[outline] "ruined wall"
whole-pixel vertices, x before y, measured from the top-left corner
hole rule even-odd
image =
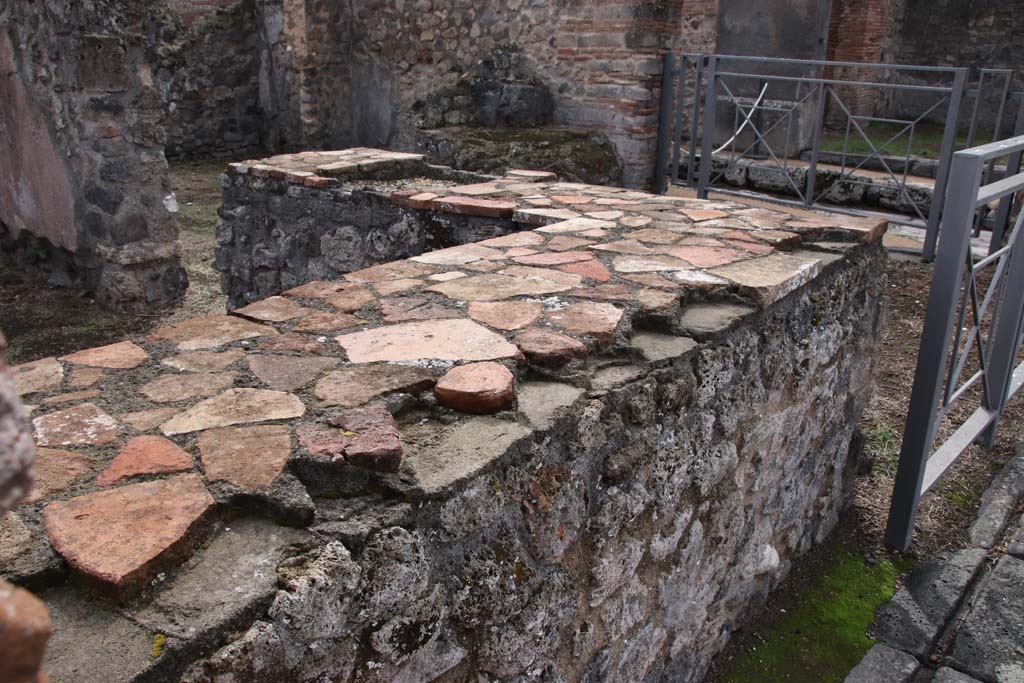
[[[897,39],[897,58],[900,63],[993,68],[1008,68],[1016,70],[1019,88],[1024,77],[1024,47],[1018,38],[1024,31],[1024,3],[1020,0],[977,0],[967,3],[954,0],[903,0],[905,4],[905,19],[901,24]]]
[[[299,107],[298,116],[281,117],[278,128],[289,145],[324,148],[357,145],[413,149],[417,129],[462,124],[536,125],[551,122],[605,132],[623,160],[627,185],[646,184],[651,173],[656,125],[657,86],[660,73],[660,50],[672,45],[690,47],[689,36],[703,46],[710,31],[702,19],[713,4],[706,1],[645,3],[559,1],[529,4],[516,0],[490,0],[485,3],[418,3],[413,7],[400,0],[361,0],[346,4],[336,0],[293,0],[283,3],[284,37],[292,50],[277,63],[278,94],[289,91]]]
[[[1020,0],[984,0],[968,3],[945,0],[922,2],[918,0],[901,0],[905,5],[905,18],[897,30],[895,56],[899,63],[968,67],[972,69],[971,80],[976,81],[978,68],[1008,68],[1015,71],[1015,80],[1010,90],[1020,90],[1024,83],[1024,46],[1018,38],[1024,31],[1024,2]],[[979,113],[982,126],[991,128],[995,121],[1002,81],[989,79]],[[893,113],[904,116],[922,111],[928,100],[908,94],[901,94],[893,103]],[[1003,127],[1004,135],[1012,130],[1017,110],[1011,105]],[[969,97],[963,105],[969,114],[975,103]],[[982,138],[979,142],[988,142],[991,138]]]
[[[698,348],[645,368],[621,358],[588,375],[589,391],[560,383],[529,381],[519,388],[519,407],[530,427],[479,417],[446,430],[402,428],[414,442],[412,460],[435,452],[454,462],[494,463],[480,473],[452,480],[426,498],[319,501],[315,530],[323,539],[318,547],[282,564],[280,588],[268,608],[240,638],[190,669],[188,683],[240,683],[248,681],[479,681],[481,673],[496,681],[697,682],[733,631],[786,575],[794,558],[823,540],[849,499],[859,453],[854,425],[869,396],[882,312],[882,249],[855,248],[814,281],[724,334],[704,336]]]
[[[177,2],[179,11],[203,9],[202,15],[182,14],[189,28],[180,29],[162,52],[159,81],[167,112],[167,143],[165,151],[168,158],[239,158],[264,149],[268,141],[267,116],[262,104],[260,83],[261,21],[254,2],[246,1],[233,4],[222,2],[196,9],[190,2],[185,9]]]
[[[176,300],[183,294],[187,279],[178,261],[177,225],[163,203],[169,192],[163,148],[165,141],[160,94],[153,81],[154,46],[160,42],[166,16],[158,3],[116,3],[89,1],[72,3],[5,3],[0,10],[0,150],[0,256],[22,267],[37,267],[49,273],[51,284],[69,286],[76,281],[96,294],[100,301],[115,308],[142,309]]]
[[[450,246],[471,243],[511,231],[508,222],[465,216],[443,215],[427,216],[420,212],[406,210],[393,203],[388,193],[360,190],[358,182],[347,187],[307,188],[279,179],[233,173],[222,176],[222,205],[217,230],[216,266],[221,273],[222,288],[232,309],[314,280],[333,280],[348,272]],[[472,175],[458,175],[464,182],[473,182]]]

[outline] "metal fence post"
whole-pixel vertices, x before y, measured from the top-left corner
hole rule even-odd
[[[991,354],[988,360],[987,374],[990,380],[990,393],[983,398],[982,405],[995,413],[993,421],[981,438],[983,445],[990,448],[994,443],[998,430],[1002,412],[1008,399],[1011,380],[1019,347],[1021,323],[1024,316],[1024,231],[1018,229],[1013,232],[1006,268],[1006,278],[1002,285],[1004,294],[999,301],[994,320],[994,328],[990,333],[992,337]]]
[[[701,199],[708,199],[708,187],[710,183],[713,159],[715,123],[717,104],[716,94],[717,80],[716,76],[717,66],[717,56],[713,55],[709,57],[706,72],[706,78],[707,82],[704,106],[703,125],[703,131],[701,139],[701,161],[697,196]]]
[[[926,236],[922,256],[925,261],[932,261],[935,257],[941,221],[949,178],[950,167],[957,137],[961,104],[966,86],[968,72],[965,67],[956,70],[951,91],[940,155],[940,162],[936,177],[928,219]]]
[[[695,159],[699,128],[701,117],[701,97],[704,73],[704,64],[706,57],[702,54],[696,61],[696,70],[694,88],[694,103],[691,116],[690,145],[690,151],[687,162],[687,186],[694,186]]]
[[[681,54],[679,60],[679,74],[676,92],[676,97],[671,145],[672,145],[672,154],[670,184],[678,183],[681,158],[682,137],[684,118],[689,58],[686,54]]]
[[[657,194],[666,194],[668,181],[668,148],[671,137],[670,130],[672,119],[672,104],[674,65],[674,51],[665,52],[660,101],[659,121],[655,167],[655,187]]]
[[[989,249],[989,255],[1001,247],[1014,202],[1014,195],[1009,195],[1000,200],[993,223]],[[1010,177],[1020,172],[1022,161],[1022,152],[1017,152],[1008,157],[1005,177]],[[1024,93],[1020,93],[1020,103],[1014,129],[1013,137],[1018,137],[1024,135]]]
[[[936,409],[944,373],[961,282],[968,252],[975,203],[983,169],[982,158],[976,155],[960,153],[954,157],[949,184],[949,207],[942,220],[944,238],[935,263],[922,338],[885,536],[888,545],[904,550],[910,545],[928,457],[934,438]]]
[[[813,135],[811,160],[807,171],[806,186],[806,194],[804,200],[806,206],[811,207],[815,202],[816,174],[820,147],[820,142],[823,130],[825,115],[827,91],[826,83],[822,82],[818,84],[817,113]],[[787,147],[790,142],[787,140]]]

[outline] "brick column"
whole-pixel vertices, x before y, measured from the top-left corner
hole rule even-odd
[[[829,60],[876,63],[891,61],[897,23],[902,15],[903,0],[833,0],[829,29],[827,55]],[[851,87],[840,90],[843,101],[853,114],[870,115],[876,113],[882,100],[876,90],[860,87]],[[861,80],[882,77],[879,73],[871,74],[845,69],[836,69],[830,75]]]

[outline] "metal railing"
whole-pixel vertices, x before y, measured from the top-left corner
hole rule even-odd
[[[887,544],[904,550],[910,546],[919,500],[962,453],[976,441],[991,447],[1006,403],[1024,384],[1024,363],[1016,365],[1024,331],[1024,212],[1019,211],[1024,200],[1024,174],[1018,171],[1024,149],[1024,135],[958,152],[954,156],[937,254],[885,538]],[[969,245],[978,213],[995,204],[997,215],[1018,214],[1006,244],[998,246],[988,256],[976,261]],[[952,410],[959,403],[978,404],[933,451],[939,432],[967,413]],[[1007,159],[1004,172],[993,170],[998,159]]]
[[[892,221],[927,228],[924,257],[931,261],[938,239],[948,174],[959,131],[966,125],[968,146],[974,146],[983,116],[993,113],[993,141],[1000,138],[1011,98],[1012,70],[983,68],[972,86],[966,68],[935,67],[682,53],[666,53],[662,87],[656,167],[657,190],[664,194],[669,184],[693,186],[704,199],[713,185],[716,192],[749,196],[751,191],[730,189],[725,181],[743,164],[753,162],[772,171],[780,186],[769,198],[773,201],[859,215],[865,212],[837,206],[836,197],[855,186],[879,185],[879,172],[890,204],[898,204],[909,216],[891,215]],[[909,172],[923,162],[914,155],[914,140],[923,125],[943,121],[939,157],[934,166],[934,190],[923,190]],[[859,113],[856,93],[889,98],[902,97],[912,102],[888,110],[916,107],[914,115]],[[841,152],[833,154],[838,165],[824,182],[819,178],[823,134],[829,129],[843,132]],[[879,144],[867,131],[872,123],[891,125],[898,131]],[[991,216],[984,225],[1002,234],[1007,216]],[[1019,98],[1018,121],[1022,127],[1014,133],[1024,133],[1024,97]],[[732,108],[732,125],[722,125],[723,109]],[[856,146],[868,149],[866,153],[851,152],[851,137]],[[873,113],[887,108],[868,103]],[[684,139],[690,145],[683,165]],[[875,178],[864,177],[868,168],[875,172]]]

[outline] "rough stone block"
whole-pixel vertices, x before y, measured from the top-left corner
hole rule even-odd
[[[920,667],[920,663],[913,656],[884,645],[875,645],[865,656],[859,664],[844,678],[844,683],[908,683]]]
[[[980,549],[968,549],[940,555],[923,562],[910,573],[904,587],[877,613],[875,630],[879,640],[921,657],[927,656],[962,598],[964,591],[986,558],[986,552]]]
[[[965,621],[958,631],[954,644],[951,658],[955,667],[981,680],[1008,683],[1024,678],[1024,567],[1024,560],[1004,555],[985,579]]]
[[[1003,468],[983,495],[976,519],[967,532],[970,544],[982,548],[991,549],[999,539],[1003,531],[1024,497],[1024,454],[1018,452]]]
[[[306,532],[277,526],[264,521],[241,519],[225,529],[169,582],[163,585],[145,606],[131,614],[133,620],[153,632],[203,645],[213,642],[224,632],[247,626],[272,600],[277,590],[277,568],[289,546],[309,541]]]

